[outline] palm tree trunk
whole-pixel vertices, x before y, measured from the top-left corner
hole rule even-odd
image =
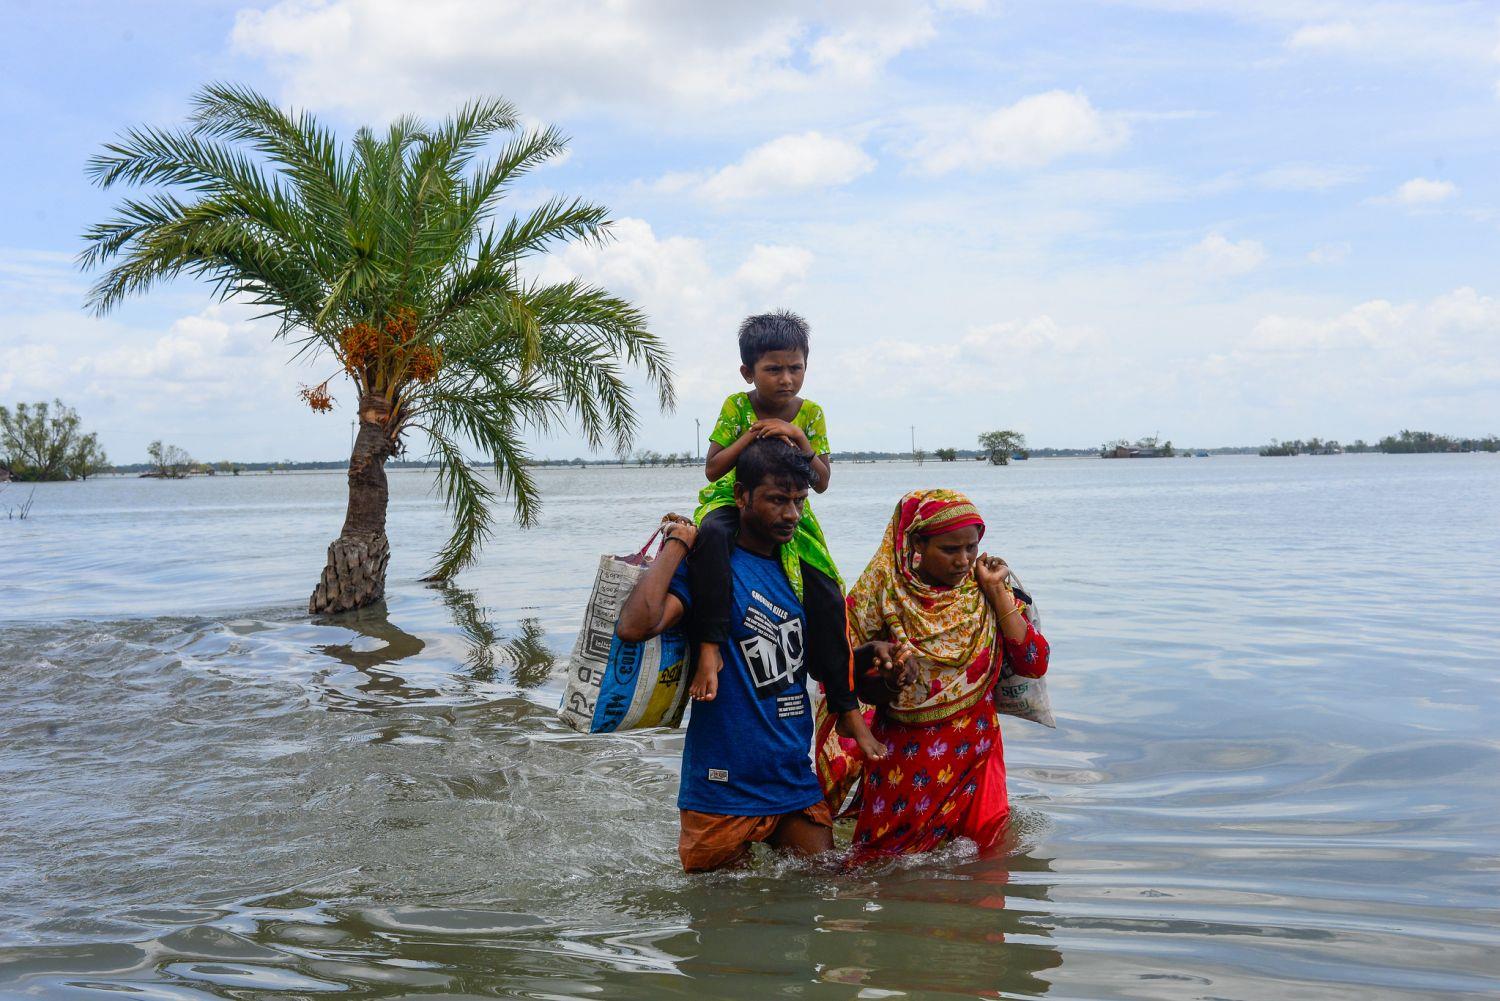
[[[373,392],[361,398],[358,430],[348,472],[349,497],[346,518],[341,534],[328,548],[326,568],[308,603],[310,615],[334,614],[368,606],[383,599],[390,552],[385,527],[389,489],[383,463],[396,452],[396,445],[388,429],[390,409],[382,395]]]

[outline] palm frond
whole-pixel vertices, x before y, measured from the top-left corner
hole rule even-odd
[[[324,224],[321,228],[324,238],[343,244],[354,221],[349,196],[353,174],[347,161],[342,160],[336,138],[309,113],[286,113],[253,90],[228,84],[210,84],[195,98],[193,119],[196,133],[248,145],[285,169],[296,186],[309,213]]]
[[[458,443],[464,440],[472,441],[488,455],[496,487],[513,501],[515,518],[522,527],[531,527],[539,516],[540,498],[527,466],[530,457],[517,432],[528,423],[517,410],[515,397],[482,392],[469,395],[455,394],[430,401],[420,420],[412,424],[428,433],[438,465],[438,481],[453,522],[453,533],[438,555],[431,576],[445,580],[473,561],[492,530],[489,509],[496,491],[475,474]]]
[[[626,301],[578,280],[543,286],[532,286],[527,296],[535,305],[540,323],[546,328],[570,334],[586,334],[597,337],[605,350],[643,368],[649,380],[657,389],[659,408],[667,413],[675,409],[675,393],[672,380],[671,355],[664,342],[649,330],[647,315]]]
[[[560,131],[549,127],[530,131],[512,139],[491,164],[479,172],[477,176],[463,184],[459,209],[464,227],[475,226],[487,218],[498,196],[511,184],[543,162],[563,153],[567,147],[567,141]]]
[[[554,197],[536,209],[523,219],[518,217],[509,221],[496,241],[498,253],[514,261],[541,250],[554,241],[575,241],[597,245],[604,240],[603,228],[608,216],[606,208],[585,203],[581,199]]]
[[[309,268],[305,257],[269,235],[266,226],[243,215],[240,205],[207,199],[184,207],[164,195],[148,201],[126,201],[120,218],[90,230],[94,243],[84,253],[98,259],[118,259],[91,288],[88,301],[101,315],[130,295],[143,293],[158,283],[183,275],[207,279],[215,284],[219,299],[241,296],[256,304],[270,306],[283,319],[283,334],[292,327],[309,323],[323,302],[324,287],[320,276]]]
[[[418,425],[426,431],[432,446],[432,456],[437,459],[436,481],[454,526],[449,539],[436,555],[429,579],[447,580],[472,561],[491,532],[490,506],[494,498],[494,490],[476,475],[459,445],[437,429],[426,425]]]
[[[496,132],[513,130],[519,126],[519,116],[514,104],[497,97],[482,97],[468,102],[438,128],[428,133],[431,144],[446,151],[442,167],[451,176],[458,176],[468,167],[473,158]]]

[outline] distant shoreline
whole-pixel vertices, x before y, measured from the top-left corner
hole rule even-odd
[[[236,475],[290,475],[342,471],[348,468],[347,460],[290,463],[236,463],[241,472],[191,472],[183,478],[217,476],[231,478]],[[653,465],[632,460],[550,460],[535,460],[527,465],[533,468],[673,468],[664,464]],[[916,462],[909,453],[835,453],[831,455],[834,462],[854,465]],[[1258,457],[1261,446],[1245,446],[1210,449],[1183,449],[1173,457],[1159,456],[1150,458],[1172,459],[1249,455]],[[1097,450],[1031,449],[1030,459],[1102,459]],[[144,463],[116,468],[88,478],[141,478],[150,469]],[[416,461],[401,461],[387,463],[388,471],[432,470],[436,464]],[[961,455],[950,464],[928,456],[918,464],[938,466],[985,460],[983,455]],[[1472,451],[1403,453],[1371,451],[1361,453],[1350,452],[1341,454],[1397,455],[1412,454],[1476,454]],[[696,461],[674,464],[676,469],[697,467]],[[472,463],[470,468],[481,469],[489,468],[487,463]],[[1298,456],[1268,456],[1272,458],[1302,458]]]
[[[222,463],[238,468],[241,473],[276,474],[347,469],[348,459],[298,462],[230,462]],[[670,462],[642,462],[635,459],[589,459],[578,457],[570,459],[535,459],[527,464],[532,467],[581,467],[696,466],[702,462],[701,458]],[[914,461],[911,452],[836,451],[830,455],[834,462],[851,463]],[[1085,449],[1040,448],[1027,450],[1030,458],[1099,458],[1099,448]],[[1223,446],[1215,448],[1190,450],[1216,455],[1241,454],[1256,454],[1260,446]],[[96,475],[138,475],[152,471],[154,467],[146,463],[113,466],[107,473]],[[432,468],[434,464],[426,461],[394,460],[386,463],[386,469]],[[958,450],[956,462],[983,461],[989,454],[977,450]],[[929,451],[922,461],[938,464],[939,460]],[[213,475],[234,476],[232,471],[220,468]],[[487,468],[488,463],[474,462],[471,468]],[[191,475],[211,475],[205,472],[196,472]]]

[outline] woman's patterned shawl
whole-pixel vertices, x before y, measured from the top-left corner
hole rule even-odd
[[[976,524],[983,535],[984,522],[968,498],[952,490],[932,489],[909,492],[898,504],[881,545],[849,594],[848,607],[852,646],[879,639],[910,643],[917,653],[918,685],[908,686],[884,711],[895,721],[908,725],[935,724],[973,707],[989,689],[1001,653],[997,638],[998,624],[993,610],[972,576],[953,589],[929,585],[918,576],[913,557],[917,540]]]

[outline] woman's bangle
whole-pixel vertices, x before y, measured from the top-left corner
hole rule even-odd
[[[669,535],[664,537],[663,546],[667,542],[677,542],[683,545],[686,552],[690,552],[691,548],[687,542],[678,537]]]
[[[1018,603],[1013,606],[1011,610],[1006,612],[1000,616],[998,622],[1002,622],[1011,615],[1019,613],[1023,611],[1023,606]]]

